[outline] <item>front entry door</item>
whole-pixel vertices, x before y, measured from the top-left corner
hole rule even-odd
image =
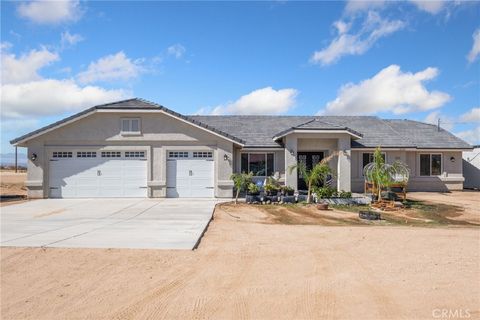
[[[310,170],[325,157],[323,152],[298,152],[297,155],[297,159],[298,163],[302,163],[306,165],[307,170]],[[297,172],[297,182],[298,190],[307,190],[307,186],[300,171],[298,169]]]

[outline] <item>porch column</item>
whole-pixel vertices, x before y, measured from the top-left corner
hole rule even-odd
[[[296,190],[297,190],[297,170],[292,170],[291,175],[289,171],[289,167],[297,163],[297,138],[293,135],[287,135],[285,138],[285,185],[290,186]]]
[[[337,168],[337,191],[351,191],[351,141],[350,136],[345,135],[345,137],[340,137],[338,140],[338,149],[340,153],[338,157]]]

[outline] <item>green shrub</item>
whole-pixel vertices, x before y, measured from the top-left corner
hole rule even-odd
[[[277,188],[277,186],[273,184],[267,183],[264,187],[265,192],[269,194],[276,194],[278,192],[279,188],[278,186]]]
[[[250,183],[248,186],[248,192],[251,194],[258,194],[260,191],[259,187],[255,184],[254,183]]]
[[[286,195],[293,195],[294,191],[294,189],[290,186],[282,186],[281,189],[285,196]]]
[[[337,192],[336,189],[333,188],[328,186],[323,186],[325,187],[316,187],[314,190],[318,198],[330,198],[335,197],[337,196]]]
[[[339,196],[341,198],[350,198],[352,197],[352,193],[347,191],[342,191],[344,190],[340,191]]]

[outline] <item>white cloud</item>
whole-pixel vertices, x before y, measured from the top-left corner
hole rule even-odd
[[[434,15],[438,13],[444,8],[447,3],[445,0],[435,1],[437,0],[410,0],[418,9],[429,13]]]
[[[69,31],[65,31],[67,32],[62,32],[61,37],[61,44],[62,48],[69,47],[67,46],[72,46],[84,40],[84,38],[79,34],[70,34]]]
[[[80,109],[98,104],[119,100],[129,97],[129,93],[123,90],[109,90],[94,86],[89,86],[81,87],[72,80],[43,79],[20,84],[12,84],[2,85],[2,107],[1,111],[2,117],[9,118],[19,118],[25,116],[31,117],[53,115],[70,111],[75,111]]]
[[[350,83],[342,86],[336,99],[329,102],[321,113],[332,114],[373,114],[379,112],[391,112],[399,114],[416,111],[424,111],[434,109],[440,107],[452,98],[446,93],[438,91],[429,91],[424,87],[424,82],[436,78],[438,74],[438,69],[430,67],[422,71],[416,73],[402,72],[398,65],[390,65],[382,70],[371,78],[364,80],[357,84]]]
[[[72,79],[44,79],[37,73],[40,69],[59,59],[58,55],[43,48],[39,50],[33,50],[17,58],[14,54],[2,51],[2,57],[1,114],[2,123],[10,119],[30,119],[37,116],[54,115],[70,111],[76,111],[85,107],[126,98],[132,95],[124,90],[110,90],[95,86],[81,86]]]
[[[281,114],[285,113],[295,106],[298,93],[296,89],[289,88],[276,90],[271,87],[267,87],[255,90],[247,94],[242,96],[236,101],[215,107],[210,113],[215,114],[241,114],[239,115]],[[209,110],[205,108],[201,108],[198,113],[207,113]]]
[[[167,54],[170,55],[174,56],[177,59],[181,58],[185,53],[186,52],[186,48],[183,45],[179,44],[175,44],[167,48]]]
[[[474,62],[480,53],[480,28],[474,32],[472,36],[473,38],[473,44],[471,49],[467,56],[467,60],[471,63]]]
[[[80,5],[80,1],[76,0],[34,0],[27,2],[23,2],[18,5],[17,11],[20,16],[33,22],[40,24],[56,24],[66,22],[75,21],[79,19],[83,13]]]
[[[13,54],[6,52],[2,52],[1,62],[2,84],[15,83],[19,83],[41,79],[40,75],[38,74],[38,70],[49,65],[53,62],[58,60],[59,58],[58,54],[48,51],[45,47],[40,50],[32,50],[27,54],[22,55],[18,58]]]
[[[402,21],[398,20],[390,20],[384,19],[376,12],[370,11],[358,32],[354,33],[346,33],[350,28],[348,23],[341,21],[337,21],[333,24],[337,30],[337,35],[326,48],[319,51],[314,52],[310,60],[313,63],[317,63],[323,65],[329,65],[335,63],[342,57],[348,55],[361,55],[370,49],[378,40],[404,28],[406,24]]]
[[[361,11],[365,11],[373,9],[379,9],[385,6],[386,2],[383,0],[370,1],[358,0],[351,0],[347,2],[345,9],[346,13],[352,14]]]
[[[464,140],[473,145],[479,145],[480,143],[480,126],[478,126],[472,129],[459,132],[455,133],[457,136]]]
[[[476,107],[478,108],[473,108],[468,112],[460,116],[461,121],[469,122],[473,122],[480,123],[480,107]]]
[[[125,55],[124,52],[121,51],[115,54],[103,57],[92,63],[88,66],[87,70],[82,72],[77,75],[78,79],[81,83],[90,83],[102,81],[115,81],[119,80],[124,81],[138,77],[145,69],[142,65],[143,59],[132,60]]]

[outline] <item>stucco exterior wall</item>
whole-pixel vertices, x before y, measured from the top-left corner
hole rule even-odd
[[[382,150],[386,155],[386,159],[387,163],[392,163],[399,160],[406,164],[410,171],[410,177],[407,191],[440,191],[463,190],[463,184],[462,155],[462,151],[413,151],[391,150]],[[442,154],[442,174],[439,176],[432,176],[430,177],[420,176],[419,168],[420,164],[420,154],[429,153]],[[362,162],[363,158],[362,154],[365,152],[373,152],[373,149],[366,151],[352,150],[352,191],[357,192],[364,192],[364,184]],[[449,160],[453,157],[454,161]]]
[[[75,148],[79,146],[99,151],[106,150],[139,149],[147,151],[148,163],[148,177],[149,197],[164,197],[166,193],[166,159],[168,150],[210,150],[214,151],[215,167],[215,197],[233,197],[233,185],[229,179],[233,169],[233,143],[206,131],[161,113],[101,113],[94,114],[30,140],[27,144],[28,154],[37,153],[36,161],[29,160],[28,165],[27,184],[29,197],[35,198],[48,197],[48,171],[49,163],[48,152],[53,148],[58,149]],[[141,118],[141,135],[122,136],[120,132],[120,124],[121,118]],[[229,160],[224,160],[225,153]]]
[[[350,191],[351,187],[351,139],[350,135],[342,133],[296,133],[285,136],[284,140],[285,148],[285,158],[286,168],[288,167],[297,163],[297,152],[306,152],[323,151],[326,157],[336,151],[344,151],[338,157],[334,157],[329,163],[334,174],[334,183],[338,190]],[[297,170],[293,170],[290,174],[286,169],[286,183],[297,190]]]
[[[471,188],[480,189],[480,149],[477,145],[471,152],[463,152],[463,173],[465,178],[464,187],[467,188]]]

